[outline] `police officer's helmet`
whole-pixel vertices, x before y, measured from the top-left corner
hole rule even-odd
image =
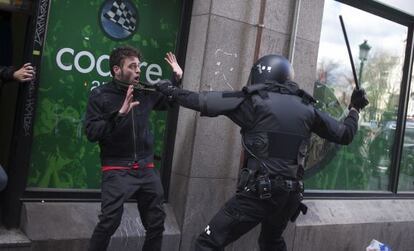
[[[249,84],[251,85],[265,83],[263,84],[277,82],[281,84],[288,80],[293,80],[293,69],[289,61],[284,57],[279,55],[273,54],[268,55],[264,56],[257,60],[254,64],[251,70]]]

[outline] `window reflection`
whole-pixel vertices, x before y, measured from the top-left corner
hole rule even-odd
[[[348,146],[342,147],[332,144],[328,144],[320,139],[313,139],[313,148],[309,158],[306,183],[308,189],[366,190],[388,190],[391,161],[392,147],[394,141],[399,95],[407,33],[407,28],[390,21],[335,1],[325,1],[320,43],[318,54],[318,63],[314,93],[319,102],[318,107],[339,119],[345,116],[354,84],[351,68],[338,16],[342,15],[344,19],[360,84],[367,92],[370,103],[360,115],[359,130],[352,143]],[[369,46],[368,55],[360,54],[359,48],[365,44]],[[320,152],[321,147],[328,150],[324,153]]]
[[[401,191],[414,191],[414,98],[413,75],[411,78],[411,87],[408,106],[406,121],[404,138],[402,154],[401,162],[400,167],[400,172],[398,190]]]

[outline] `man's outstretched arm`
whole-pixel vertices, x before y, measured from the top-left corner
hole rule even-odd
[[[200,111],[202,116],[207,116],[214,117],[220,115],[225,115],[234,110],[244,101],[245,97],[243,92],[239,91],[240,92],[228,91],[230,92],[222,91],[207,91],[199,93],[179,88],[173,85],[170,81],[166,80],[162,80],[154,86],[157,90],[176,102],[185,107],[193,110]]]

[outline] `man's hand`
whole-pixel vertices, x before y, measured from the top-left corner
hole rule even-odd
[[[125,99],[121,108],[119,111],[119,115],[124,116],[128,114],[131,109],[139,104],[139,101],[133,101],[133,85],[129,85]]]
[[[166,58],[164,58],[171,67],[176,77],[177,82],[178,81],[181,80],[183,73],[183,71],[179,65],[174,54],[172,52],[168,52],[166,55]]]
[[[13,78],[21,82],[31,81],[34,77],[35,76],[35,72],[33,66],[32,67],[31,63],[26,63],[18,70],[13,73]]]
[[[354,108],[358,110],[358,112],[369,104],[369,102],[366,96],[366,93],[364,89],[360,88],[361,89],[354,89],[354,90],[351,96],[351,101],[349,107],[349,109]]]

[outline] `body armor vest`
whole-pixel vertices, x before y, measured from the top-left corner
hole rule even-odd
[[[263,84],[253,85],[245,88],[244,91],[251,99],[255,110],[255,125],[250,130],[242,130],[242,135],[246,151],[250,154],[247,165],[251,164],[264,166],[268,171],[270,176],[282,176],[292,179],[303,179],[304,167],[308,149],[311,132],[311,127],[314,120],[314,109],[312,105],[314,99],[308,94],[299,88],[293,83],[283,85],[275,83],[276,84]]]

